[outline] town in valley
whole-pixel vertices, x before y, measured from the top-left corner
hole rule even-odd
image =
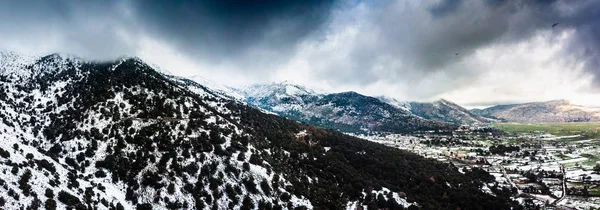
[[[425,157],[454,164],[461,171],[477,168],[487,172],[494,177],[488,181],[487,186],[499,185],[511,189],[513,194],[512,198],[518,200],[526,206],[550,209],[596,209],[600,207],[600,139],[598,135],[600,130],[600,123],[553,123],[543,124],[507,123],[499,124],[472,126],[462,126],[451,132],[424,132],[412,135],[390,134],[368,135],[362,134],[357,136],[378,143],[410,151]],[[492,193],[486,185],[482,190]]]

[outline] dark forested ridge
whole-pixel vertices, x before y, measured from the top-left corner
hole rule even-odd
[[[219,95],[191,81],[167,76],[155,71],[138,59],[124,59],[116,62],[92,63],[70,57],[51,55],[29,61],[16,60],[0,65],[0,132],[0,208],[97,209],[344,209],[350,204],[366,205],[370,209],[384,208],[393,209],[509,209],[514,204],[505,198],[492,196],[481,191],[482,179],[472,173],[461,174],[451,165],[423,158],[414,154],[341,134],[336,131],[303,125],[281,117],[264,113]]]
[[[339,194],[347,194],[348,199],[361,201],[370,208],[386,208],[397,209],[397,205],[380,203],[377,198],[372,197],[362,198],[360,192],[365,189],[376,190],[386,187],[391,190],[408,196],[408,202],[416,202],[420,204],[419,209],[454,209],[458,207],[464,209],[509,209],[511,205],[504,199],[491,196],[480,191],[482,184],[478,177],[471,177],[460,174],[454,166],[421,157],[411,153],[345,135],[332,130],[325,130],[310,126],[299,126],[303,129],[307,130],[309,135],[296,142],[293,138],[286,141],[284,135],[273,139],[283,140],[282,143],[276,142],[268,146],[280,145],[284,149],[294,151],[305,152],[309,158],[299,160],[295,159],[284,159],[280,163],[283,168],[290,168],[295,170],[292,175],[304,170],[311,177],[318,177],[331,185],[320,183],[319,188],[315,189],[307,183],[298,180],[297,186],[304,186],[302,190],[308,191],[323,208],[344,205],[338,201],[326,201],[330,199],[339,199]],[[271,125],[258,123],[258,128],[264,129],[264,133],[272,133],[272,129],[278,124]],[[330,148],[326,153],[324,148]]]

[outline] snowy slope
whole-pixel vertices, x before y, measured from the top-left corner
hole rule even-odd
[[[223,96],[243,101],[244,95],[238,90],[232,87],[227,86],[225,85],[219,84],[206,78],[199,75],[196,75],[188,78],[196,83],[201,85],[209,89],[213,92],[219,93]]]
[[[411,103],[409,102],[404,101],[400,101],[396,99],[390,97],[382,96],[376,97],[383,102],[387,103],[399,109],[410,111],[411,109]]]
[[[3,121],[0,125],[0,147],[10,155],[2,159],[0,181],[4,188],[0,191],[0,195],[6,202],[5,208],[14,209],[24,206],[48,205],[56,204],[59,209],[87,204],[106,209],[119,205],[131,210],[138,204],[150,204],[158,210],[172,205],[190,208],[212,203],[218,206],[243,206],[246,199],[257,206],[259,202],[280,203],[279,198],[265,193],[249,194],[246,185],[239,184],[247,181],[271,183],[280,182],[282,187],[291,184],[263,166],[250,164],[248,169],[236,176],[226,172],[226,167],[218,167],[211,170],[211,174],[219,175],[219,185],[223,188],[232,187],[238,195],[225,195],[218,199],[198,198],[184,190],[186,183],[201,183],[196,174],[198,169],[212,165],[233,166],[237,170],[242,168],[256,152],[252,145],[246,145],[230,151],[235,160],[228,160],[215,152],[193,153],[188,152],[191,139],[206,135],[216,138],[222,151],[232,149],[232,139],[250,138],[239,126],[239,118],[228,118],[223,116],[232,113],[225,106],[226,101],[218,95],[208,92],[195,91],[196,95],[186,95],[182,89],[166,80],[156,80],[161,74],[145,71],[146,66],[138,59],[128,59],[106,64],[90,64],[72,57],[52,55],[37,59],[24,59],[18,55],[11,54],[2,56],[0,97]],[[185,169],[184,176],[163,176],[159,171],[175,167]],[[310,202],[305,198],[291,195],[291,207],[302,205],[310,208]],[[199,193],[212,191],[212,184],[193,187]],[[137,82],[134,73],[149,77]],[[160,129],[164,124],[180,129],[168,130]],[[279,194],[286,193],[286,188],[279,188],[272,192]],[[172,146],[160,145],[160,141],[171,142]],[[144,141],[148,141],[144,149],[137,148]],[[230,204],[231,197],[238,197],[238,201]],[[149,106],[154,105],[162,106],[163,111]],[[204,101],[197,101],[197,96],[204,97]],[[52,191],[54,195],[47,197],[47,191]],[[145,158],[132,159],[131,155]]]
[[[302,109],[303,105],[308,98],[319,97],[322,96],[313,90],[297,84],[292,83],[288,81],[285,81],[280,83],[262,84],[256,84],[249,86],[240,88],[240,93],[243,94],[244,101],[259,108],[277,113]]]

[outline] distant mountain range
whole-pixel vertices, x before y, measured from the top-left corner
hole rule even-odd
[[[591,108],[572,104],[565,100],[505,105],[499,105],[484,109],[475,109],[469,110],[448,100],[442,99],[431,102],[420,102],[400,101],[386,96],[373,97],[360,94],[355,92],[327,93],[318,92],[304,86],[288,82],[266,84],[258,84],[238,89],[231,88],[227,91],[221,91],[227,94],[234,95],[237,99],[257,108],[297,121],[342,131],[356,133],[374,131],[398,133],[425,130],[438,130],[451,129],[458,125],[477,125],[498,122],[587,122],[600,121],[600,109]]]
[[[552,101],[527,103],[519,104],[499,105],[483,109],[474,109],[470,110],[472,113],[509,122],[600,122],[600,109],[587,107],[573,104],[566,100],[554,100]]]
[[[364,132],[388,132],[397,133],[426,130],[444,130],[453,129],[458,125],[470,124],[468,125],[497,122],[498,120],[488,118],[472,113],[467,109],[447,100],[442,99],[434,102],[412,102],[400,101],[393,98],[383,96],[377,97],[366,96],[355,92],[329,93],[318,92],[304,86],[288,82],[266,84],[257,84],[238,89],[229,88],[230,95],[236,95],[238,99],[254,107],[297,121],[347,132],[359,133]]]
[[[441,130],[453,129],[454,125],[438,121],[430,120],[414,115],[410,111],[374,97],[367,96],[354,92],[330,93],[319,93],[303,86],[287,82],[258,85],[253,85],[237,91],[240,95],[244,95],[243,101],[250,105],[279,115],[293,120],[327,128],[331,128],[346,132],[358,133],[371,132],[388,132],[397,133],[421,130]]]

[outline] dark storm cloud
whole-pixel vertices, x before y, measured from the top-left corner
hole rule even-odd
[[[167,40],[178,48],[186,51],[200,58],[219,61],[224,60],[233,62],[240,59],[248,49],[257,48],[261,50],[274,51],[277,55],[293,54],[292,50],[298,42],[319,28],[328,18],[334,4],[334,0],[251,0],[187,1],[167,1],[154,0],[150,1],[136,1],[131,4],[140,23],[151,33]],[[256,57],[250,59],[256,61]],[[273,60],[277,58],[269,58]]]
[[[347,60],[353,68],[345,69],[346,75],[340,83],[353,83],[359,85],[371,84],[382,80],[415,83],[420,82],[430,74],[442,72],[458,81],[433,84],[424,89],[415,90],[414,95],[428,96],[462,86],[469,85],[468,81],[477,78],[479,73],[486,71],[475,66],[462,66],[461,62],[472,58],[477,50],[488,46],[512,44],[530,39],[542,32],[549,32],[558,37],[563,30],[575,30],[574,37],[565,52],[565,56],[577,55],[580,59],[587,61],[586,70],[595,74],[600,87],[600,74],[598,69],[600,58],[600,33],[600,1],[587,0],[577,1],[508,1],[488,0],[463,2],[458,0],[416,3],[408,1],[387,1],[383,4],[365,4],[368,11],[361,29]],[[382,57],[401,60],[402,66],[388,66],[396,72],[395,77],[372,69],[382,64]],[[322,74],[335,80],[337,71],[326,71]],[[559,26],[551,29],[551,24],[559,22]]]
[[[600,88],[600,71],[598,67],[600,63],[600,22],[600,2],[592,0],[586,1],[558,1],[554,0],[518,1],[507,1],[487,0],[487,8],[494,16],[478,20],[480,28],[477,32],[477,27],[465,29],[469,33],[461,33],[459,29],[453,33],[444,33],[444,38],[459,50],[458,46],[466,46],[466,51],[471,51],[486,44],[495,43],[510,43],[530,38],[542,30],[549,30],[555,33],[570,29],[576,30],[573,38],[564,52],[565,56],[575,55],[582,60],[586,60],[586,70],[594,75],[596,86]],[[468,23],[470,19],[466,18],[458,22]],[[555,28],[550,27],[555,23],[560,23]],[[441,60],[442,63],[448,62]]]
[[[600,92],[600,5],[596,4],[594,5],[585,5],[580,13],[582,13],[565,19],[565,20],[563,25],[567,27],[575,27],[578,32],[574,35],[578,38],[572,40],[568,48],[567,52],[571,54],[576,54],[581,59],[586,61],[586,70],[594,75],[595,75],[595,91]]]
[[[462,0],[445,0],[447,1],[442,1],[438,3],[438,4],[431,7],[430,10],[431,14],[437,17],[442,17],[450,13],[455,12],[458,8],[463,2]]]
[[[428,13],[435,18],[432,23],[433,30],[426,30],[427,34],[416,36],[416,59],[420,60],[424,71],[435,71],[442,67],[463,57],[472,56],[472,52],[481,47],[494,43],[500,43],[505,44],[530,38],[540,29],[548,29],[554,19],[549,15],[555,13],[553,6],[553,1],[500,1],[490,0],[484,1],[483,7],[477,4],[462,4],[462,1],[449,0],[432,6]],[[445,17],[440,20],[436,17]]]
[[[157,0],[101,1],[82,1],[50,0],[33,2],[12,0],[0,1],[0,18],[7,21],[0,22],[1,37],[22,41],[21,36],[30,36],[33,41],[44,40],[43,43],[64,46],[56,50],[85,57],[102,59],[134,54],[139,47],[137,41],[144,37],[159,40],[197,60],[204,62],[227,63],[240,68],[252,68],[254,63],[265,61],[271,62],[285,61],[285,57],[293,55],[296,44],[314,32],[326,22],[334,5],[334,0],[249,0],[161,1]]]
[[[476,79],[486,70],[470,65],[475,52],[486,47],[517,43],[531,39],[541,33],[550,33],[558,38],[566,29],[575,31],[563,51],[565,57],[573,57],[586,62],[585,70],[596,75],[596,87],[600,86],[600,1],[590,0],[571,1],[487,0],[465,1],[461,0],[418,1],[400,0],[353,1],[349,0],[244,0],[160,1],[156,0],[92,1],[49,0],[32,2],[13,0],[0,1],[0,49],[4,50],[22,47],[29,52],[44,51],[65,52],[88,58],[103,59],[140,53],[140,40],[146,38],[163,43],[197,62],[212,67],[226,64],[232,75],[252,71],[259,81],[302,54],[309,65],[309,71],[316,80],[324,78],[333,84],[360,87],[379,82],[415,84],[427,84],[414,89],[415,97],[428,97],[469,84]],[[356,38],[345,41],[332,50],[318,48],[354,29]],[[423,82],[436,74],[452,78],[447,80]],[[305,54],[318,47],[312,55]],[[552,23],[560,23],[557,27],[551,28]]]
[[[91,59],[110,59],[124,55],[130,55],[134,53],[134,47],[120,37],[118,30],[128,23],[122,17],[118,1],[69,1],[57,0],[29,1],[7,0],[0,2],[0,37],[3,41],[0,46],[4,50],[24,51],[28,53],[48,53],[57,52],[68,53]],[[133,32],[133,27],[128,27],[128,34]]]

